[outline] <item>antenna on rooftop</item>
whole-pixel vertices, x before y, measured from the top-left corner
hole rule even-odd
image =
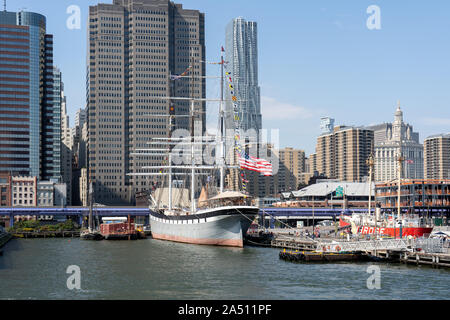
[[[6,0],[4,0],[4,10],[6,13]]]

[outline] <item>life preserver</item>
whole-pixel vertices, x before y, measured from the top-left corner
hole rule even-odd
[[[337,250],[335,251],[341,251],[341,247],[339,246],[338,245],[335,249]]]
[[[324,253],[326,250],[327,250],[325,245],[323,248]]]

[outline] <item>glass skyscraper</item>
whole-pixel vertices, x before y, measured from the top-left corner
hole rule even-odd
[[[0,172],[16,175],[28,175],[37,177],[41,180],[60,177],[60,155],[58,147],[60,143],[60,111],[60,103],[55,97],[55,89],[53,79],[53,37],[46,34],[46,18],[40,14],[29,12],[12,12],[2,11],[0,15],[0,120],[1,127],[0,134]]]
[[[237,104],[239,112],[239,120],[241,132],[244,133],[251,129],[255,130],[256,137],[259,137],[259,133],[262,127],[262,121],[260,101],[260,89],[258,85],[258,62],[257,39],[257,22],[247,21],[240,17],[232,20],[228,25],[226,29],[226,57],[225,59],[228,63],[226,69],[231,75],[235,94],[237,98]],[[227,101],[225,111],[225,127],[227,131],[227,141],[233,141],[232,133],[235,127],[235,122],[233,109],[233,105],[229,100],[231,101],[230,90],[226,89],[227,97]]]

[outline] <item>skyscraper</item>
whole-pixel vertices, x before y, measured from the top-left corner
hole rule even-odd
[[[60,102],[58,96],[58,88],[61,74],[53,69],[53,36],[46,34],[46,18],[42,15],[30,12],[12,12],[2,11],[0,15],[0,72],[0,121],[1,125],[0,134],[0,172],[10,172],[15,175],[29,175],[41,179],[60,178],[60,151],[58,147],[60,143]]]
[[[373,139],[374,141],[373,131],[364,128],[343,126],[338,126],[330,133],[320,135],[317,140],[316,151],[316,166],[318,173],[332,179],[338,179],[342,181],[357,182],[363,181],[365,177],[368,177],[368,168],[366,161],[370,156],[373,151]]]
[[[298,190],[298,187],[301,181],[301,175],[306,172],[305,163],[305,152],[302,150],[290,148],[279,149],[279,158],[280,164],[278,172],[278,180],[279,186],[278,188],[279,192],[287,191],[291,191]]]
[[[450,179],[450,134],[440,134],[431,136],[425,139],[424,144],[424,169],[425,179]]]
[[[228,87],[224,88],[226,101],[225,108],[226,156],[227,162],[233,165],[237,163],[237,158],[234,151],[234,137],[236,124],[238,124],[241,139],[244,144],[248,142],[252,145],[248,153],[258,157],[262,149],[260,137],[260,132],[262,128],[262,121],[260,99],[260,89],[258,85],[258,56],[257,23],[239,17],[232,20],[226,27],[225,52],[226,70],[232,80],[233,92],[237,99],[232,103],[232,96]],[[247,191],[254,197],[264,197],[269,194],[273,194],[277,188],[273,186],[273,178],[263,177],[254,172],[246,172],[246,178],[249,182]],[[229,187],[237,189],[241,179],[238,170],[231,169],[228,178]]]
[[[244,132],[251,129],[255,130],[257,139],[259,140],[259,133],[262,127],[262,121],[260,99],[260,88],[258,85],[258,58],[257,35],[257,22],[247,21],[241,17],[232,20],[228,25],[226,29],[226,60],[228,63],[226,69],[230,74],[233,81],[234,92],[237,98],[236,104],[238,108],[240,129]],[[235,125],[233,103],[229,102],[231,99],[230,90],[224,90],[227,94],[227,101],[225,111],[225,127],[228,133],[233,132]],[[231,133],[231,138],[229,134],[226,140],[232,142],[234,139]]]
[[[100,4],[90,7],[89,12],[87,85],[88,141],[88,174],[93,183],[96,201],[105,204],[128,204],[134,202],[134,195],[149,188],[148,177],[127,175],[143,173],[143,166],[163,164],[165,160],[162,155],[136,157],[131,154],[137,150],[148,147],[147,142],[156,137],[168,137],[170,127],[167,118],[160,115],[169,113],[169,101],[163,98],[170,96],[204,98],[206,81],[202,80],[198,81],[192,86],[188,78],[183,78],[170,83],[169,76],[181,74],[189,69],[188,75],[205,76],[205,65],[199,62],[205,59],[204,14],[196,10],[187,10],[167,0],[114,0],[112,4]],[[185,115],[189,113],[189,101],[177,100],[173,102],[177,114]],[[204,129],[206,106],[204,102],[196,102],[195,107],[196,114]],[[175,127],[189,129],[190,124],[187,118],[178,118]],[[190,67],[193,58],[195,63]]]

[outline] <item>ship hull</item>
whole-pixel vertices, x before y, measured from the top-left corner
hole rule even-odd
[[[260,210],[254,207],[223,207],[198,212],[194,215],[182,216],[169,216],[158,213],[150,213],[151,234],[154,239],[194,244],[239,247],[243,247],[244,237],[253,220]]]

